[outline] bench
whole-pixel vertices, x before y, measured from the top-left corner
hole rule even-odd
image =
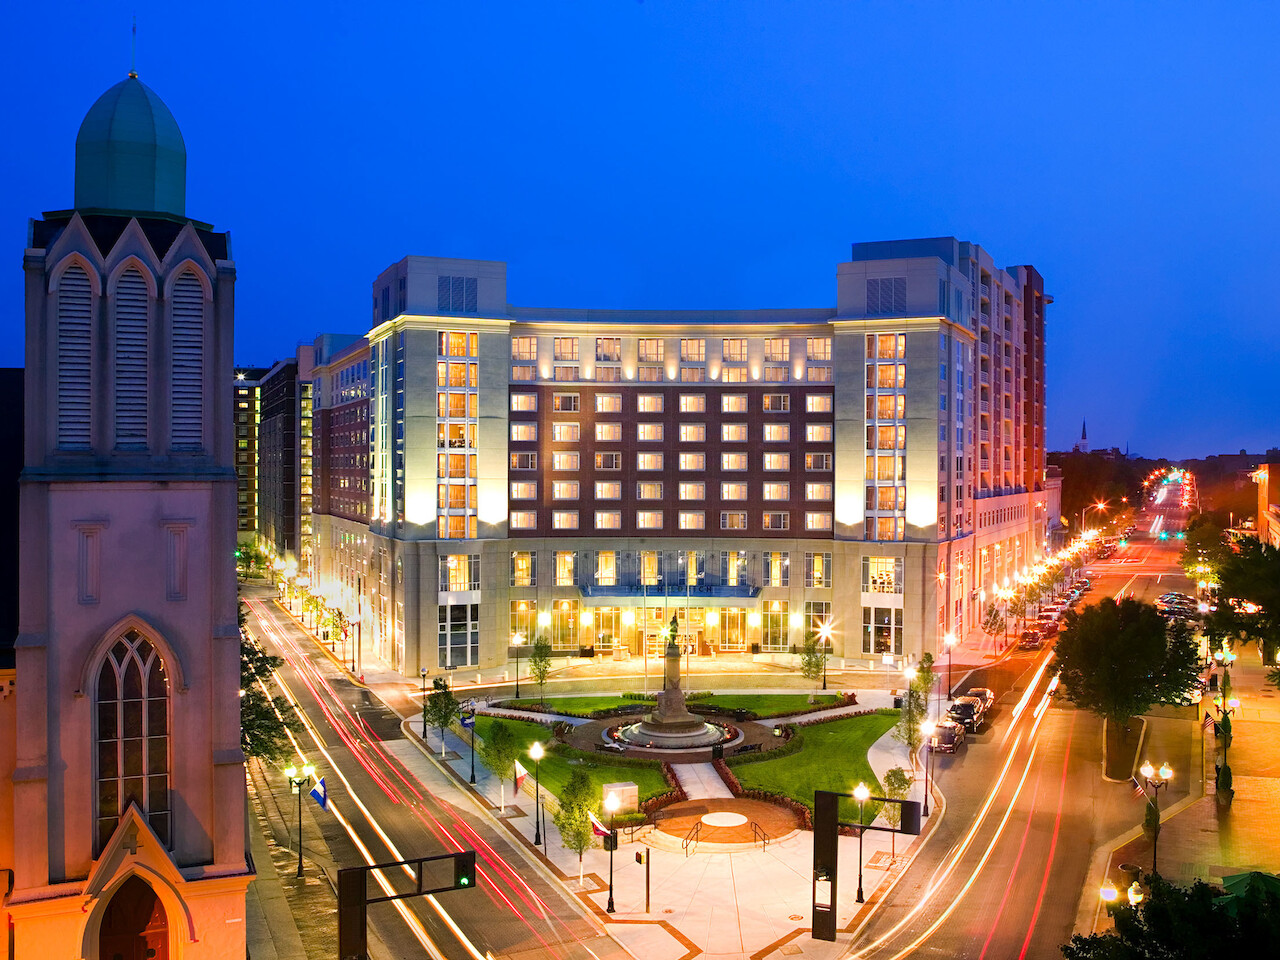
[[[759,743],[752,743],[739,746],[735,752],[735,754],[740,754],[752,752],[760,752],[763,746]]]

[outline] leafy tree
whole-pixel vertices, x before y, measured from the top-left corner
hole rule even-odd
[[[263,688],[272,678],[273,672],[285,663],[283,659],[267,653],[245,628],[247,613],[241,604],[238,616],[240,627],[240,680],[241,746],[246,759],[258,758],[273,763],[282,762],[293,753],[288,734],[302,730],[293,705],[284,696],[268,694]]]
[[[1193,684],[1198,674],[1199,654],[1184,623],[1167,625],[1154,606],[1129,598],[1118,602],[1106,597],[1097,604],[1066,614],[1064,628],[1055,647],[1055,667],[1062,672],[1060,689],[1070,701],[1122,727],[1156,703],[1178,701]]]
[[[460,704],[444,678],[436,677],[433,681],[433,689],[424,702],[424,721],[430,725],[435,726],[440,730],[442,760],[445,755],[445,731],[460,714]]]
[[[903,692],[900,718],[893,732],[893,737],[907,747],[910,761],[914,770],[917,754],[923,742],[923,732],[920,726],[927,715],[929,691],[933,688],[936,678],[932,670],[933,660],[932,654],[925,653],[915,676]]]
[[[816,636],[812,631],[808,631],[805,635],[799,659],[801,675],[806,679],[815,681],[821,678],[825,673],[828,656],[825,645],[819,643]]]
[[[902,767],[894,767],[886,772],[883,781],[884,796],[891,800],[902,800],[907,797],[912,780]],[[880,814],[895,832],[901,823],[902,806],[897,803],[884,803],[881,809]],[[891,833],[891,859],[896,857],[896,833]]]
[[[1065,960],[1215,960],[1220,957],[1269,955],[1280,936],[1280,896],[1254,883],[1243,896],[1223,896],[1223,891],[1198,879],[1189,887],[1176,886],[1157,874],[1142,878],[1147,890],[1143,901],[1134,908],[1122,899],[1114,911],[1115,931],[1087,936],[1077,934],[1061,948]]]
[[[501,810],[505,813],[505,781],[512,774],[519,750],[519,745],[512,728],[500,720],[496,720],[491,725],[480,749],[481,759],[499,781]]]
[[[582,769],[574,769],[559,798],[559,809],[553,816],[553,821],[559,830],[563,847],[578,854],[579,866],[579,886],[582,886],[582,861],[585,851],[593,846],[595,835],[589,818],[593,791],[591,780]]]
[[[990,603],[985,612],[981,625],[983,633],[993,638],[1005,632],[1006,626],[1005,618],[1001,613],[999,607],[994,603]]]
[[[1196,581],[1207,578],[1196,568],[1206,565],[1210,571],[1210,580],[1232,553],[1226,543],[1223,529],[1205,514],[1199,514],[1191,519],[1186,528],[1184,546],[1178,561],[1191,580]]]
[[[1028,602],[1024,593],[1013,597],[1008,603],[1007,608],[1009,615],[1018,619],[1024,629]]]
[[[540,694],[540,704],[545,705],[543,693],[545,683],[549,674],[551,662],[551,645],[545,635],[540,635],[534,640],[528,660],[529,675],[538,683]]]
[[[1210,637],[1260,643],[1264,662],[1274,662],[1276,650],[1280,643],[1280,550],[1251,538],[1238,541],[1235,550],[1228,553],[1217,570],[1219,583],[1217,608],[1207,619],[1206,630]],[[1280,672],[1273,671],[1269,681],[1280,686]]]

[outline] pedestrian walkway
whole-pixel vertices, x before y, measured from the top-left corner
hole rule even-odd
[[[689,800],[730,799],[734,796],[712,763],[684,763],[672,767],[676,777]]]
[[[811,722],[864,713],[869,710],[892,708],[894,695],[891,691],[879,690],[867,690],[857,693],[858,703],[795,715],[762,719],[754,722],[770,726],[792,723]],[[745,693],[763,693],[763,691],[741,691]]]
[[[478,705],[477,712],[487,715],[504,718],[550,724],[564,721],[572,726],[578,726],[592,722],[591,719],[566,716],[547,712],[538,712],[522,710],[515,710]]]

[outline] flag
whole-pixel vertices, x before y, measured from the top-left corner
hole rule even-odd
[[[1204,720],[1202,723],[1202,728],[1207,728],[1211,725],[1215,723],[1214,717],[1210,713],[1206,712]]]
[[[593,832],[596,836],[607,837],[611,835],[611,831],[603,825],[603,823],[592,812],[588,811],[589,818]]]
[[[462,713],[460,716],[460,723],[463,728],[468,729],[474,729],[476,717],[474,713]]]
[[[514,774],[515,790],[519,791],[525,778],[527,777],[528,772],[517,760],[514,766]]]
[[[327,790],[324,777],[321,777],[316,784],[310,791],[310,795],[321,808],[327,811]]]

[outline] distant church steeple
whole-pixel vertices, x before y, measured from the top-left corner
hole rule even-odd
[[[1082,420],[1082,430],[1080,440],[1074,445],[1073,452],[1089,453],[1089,444],[1087,436],[1087,421]]]

